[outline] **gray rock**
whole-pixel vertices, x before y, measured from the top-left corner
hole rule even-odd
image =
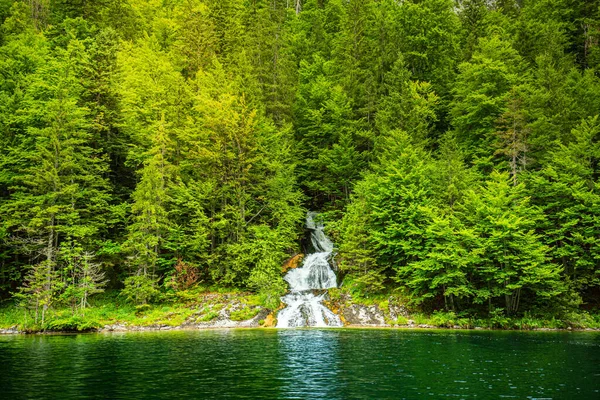
[[[241,321],[235,321],[230,318],[233,312],[242,310],[246,306],[240,302],[234,300],[225,307],[221,309],[216,317],[209,321],[197,321],[198,318],[202,316],[202,314],[198,313],[189,318],[182,326],[182,327],[190,329],[227,328],[260,327],[259,321],[264,320],[269,313],[269,310],[256,306],[252,307],[256,310],[261,309],[255,316],[250,319]]]
[[[389,310],[390,314],[390,318],[394,321],[396,321],[400,316],[404,317],[408,317],[409,313],[406,307],[402,306],[394,305],[390,304]]]
[[[347,307],[342,307],[341,312],[340,312],[347,324],[353,325],[372,326],[387,326],[384,313],[378,306],[374,305],[368,306],[357,304],[353,304]]]

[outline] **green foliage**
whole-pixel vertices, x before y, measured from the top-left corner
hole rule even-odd
[[[54,326],[82,328],[82,316],[102,290],[125,287],[122,296],[147,324],[165,317],[148,302],[193,301],[193,296],[218,285],[253,291],[256,302],[275,310],[286,287],[280,273],[282,262],[298,252],[306,208],[328,213],[328,228],[339,249],[335,258],[345,290],[363,301],[380,301],[392,291],[426,313],[445,310],[431,317],[437,325],[462,324],[461,318],[491,318],[491,325],[535,327],[543,314],[543,324],[583,320],[579,307],[595,308],[600,284],[598,111],[600,107],[600,15],[595,2],[554,0],[532,1],[437,0],[171,1],[2,1],[0,10],[0,297],[13,297],[36,326],[44,326],[57,307],[69,307],[71,316],[57,316]],[[170,323],[188,313],[179,309]]]
[[[127,300],[137,305],[143,306],[157,298],[159,292],[156,286],[156,281],[147,275],[134,275],[125,279],[124,284],[125,286],[121,293]]]
[[[510,316],[518,311],[521,291],[530,291],[538,300],[549,299],[559,295],[565,290],[559,276],[561,269],[550,262],[547,248],[533,230],[535,223],[543,219],[539,210],[529,204],[529,199],[523,196],[524,186],[520,184],[515,186],[511,185],[506,175],[494,172],[483,191],[479,193],[471,192],[466,200],[462,213],[468,226],[473,228],[476,236],[475,245],[484,250],[478,257],[479,271],[482,281],[475,295],[475,301],[482,303],[503,295],[505,299],[505,311]]]
[[[85,317],[79,315],[69,316],[64,316],[56,315],[46,324],[42,327],[46,330],[63,331],[76,331],[80,332],[85,331],[95,330],[102,327],[101,323],[97,320]]]
[[[476,51],[470,61],[460,64],[458,77],[453,89],[454,98],[451,104],[452,124],[471,161],[484,171],[489,172],[493,154],[491,150],[495,139],[496,122],[504,111],[507,103],[508,95],[513,88],[523,83],[527,76],[526,70],[521,57],[517,51],[511,46],[510,41],[498,34],[494,34],[489,37],[481,38]]]
[[[241,309],[236,311],[231,312],[230,318],[234,321],[243,321],[251,319],[257,315],[260,311],[260,308],[254,307],[245,307]]]
[[[566,276],[578,287],[591,287],[600,285],[600,278],[597,267],[600,256],[600,245],[597,220],[599,199],[599,188],[597,180],[600,156],[600,147],[598,143],[600,132],[597,116],[591,119],[582,121],[581,125],[572,131],[574,140],[567,145],[561,145],[550,154],[550,160],[541,171],[530,176],[533,200],[542,207],[546,215],[547,221],[540,225],[545,243],[550,246],[553,259],[564,266]]]

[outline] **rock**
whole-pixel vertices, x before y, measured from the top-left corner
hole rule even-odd
[[[275,327],[277,323],[277,320],[273,314],[274,313],[270,313],[265,319],[263,325],[261,326],[266,327]]]
[[[240,311],[248,306],[237,300],[232,300],[227,306],[220,309],[215,317],[208,321],[196,321],[203,314],[199,313],[191,316],[182,326],[188,329],[224,328],[255,327],[260,327],[261,325],[259,321],[264,320],[269,316],[270,311],[257,306],[251,307],[255,309],[259,309],[259,312],[253,317],[247,320],[239,321],[235,321],[231,319],[232,312]]]
[[[342,307],[340,310],[340,314],[347,323],[351,325],[374,326],[386,326],[384,312],[375,305],[368,306],[357,304],[353,304],[346,307]]]
[[[114,324],[112,325],[107,325],[105,326],[101,329],[98,331],[115,332],[120,332],[127,331],[128,329],[126,325],[122,324]]]
[[[400,316],[404,317],[408,317],[409,315],[408,311],[405,306],[401,306],[390,304],[389,309],[390,314],[390,318],[394,321],[396,321]]]
[[[304,254],[300,253],[292,257],[285,262],[282,267],[282,274],[284,274],[290,270],[290,269],[294,269],[300,266],[304,257]]]

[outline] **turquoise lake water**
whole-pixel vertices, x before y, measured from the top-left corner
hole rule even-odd
[[[508,398],[527,399],[600,399],[600,332],[520,332],[379,330],[357,329],[300,329],[294,330],[253,329],[249,330],[222,330],[66,335],[0,336],[0,399],[68,399],[91,398],[124,399],[135,398],[214,399],[418,399],[429,398],[480,399]]]

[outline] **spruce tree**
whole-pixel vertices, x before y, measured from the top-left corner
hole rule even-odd
[[[60,245],[65,240],[74,240],[93,250],[94,240],[100,236],[103,228],[102,221],[110,198],[108,184],[104,177],[108,164],[97,149],[93,148],[87,109],[82,107],[80,77],[83,69],[88,61],[84,46],[73,38],[65,49],[57,48],[54,55],[33,77],[24,102],[27,108],[25,124],[30,139],[21,146],[27,165],[14,179],[11,189],[11,200],[4,209],[8,229],[24,243],[31,244],[21,250],[29,252],[33,264],[43,261],[44,275],[49,277],[45,289],[47,293],[54,284],[50,279],[63,267],[59,262]],[[51,302],[44,301],[44,313]]]
[[[555,262],[563,265],[565,275],[577,290],[587,290],[600,284],[600,274],[597,266],[600,255],[600,242],[598,238],[598,225],[597,220],[599,199],[598,170],[600,155],[600,148],[598,144],[599,130],[598,117],[584,120],[571,134],[576,138],[567,145],[561,144],[551,153],[549,162],[540,172],[530,174],[529,178],[531,195],[534,202],[544,210],[547,220],[538,226],[546,244],[552,249],[551,253]]]
[[[480,191],[471,190],[467,195],[460,212],[460,217],[464,222],[466,227],[473,230],[476,238],[470,245],[479,256],[474,283],[474,303],[487,304],[490,313],[496,308],[500,308],[509,316],[513,316],[519,312],[522,302],[533,302],[539,304],[548,299],[563,293],[565,288],[560,279],[561,267],[553,264],[549,256],[549,249],[534,230],[535,226],[543,221],[544,217],[539,208],[531,205],[529,198],[525,196],[525,188],[523,183],[514,185],[508,174],[494,171]]]

